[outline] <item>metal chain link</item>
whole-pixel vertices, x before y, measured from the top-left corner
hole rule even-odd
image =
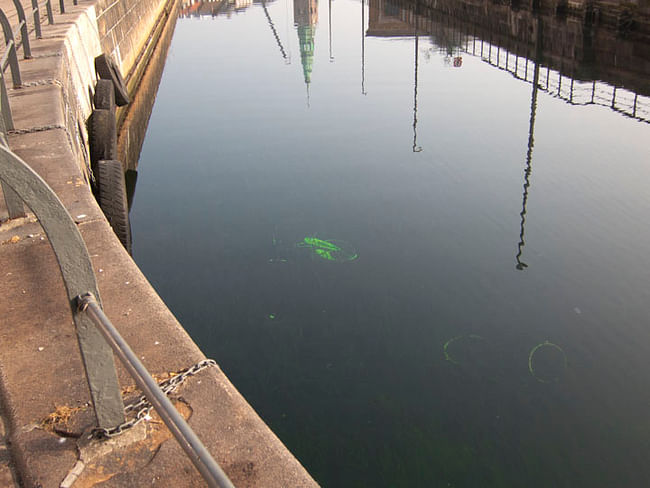
[[[135,426],[147,417],[153,408],[153,406],[143,394],[133,402],[126,406],[124,410],[127,415],[133,412],[136,412],[134,417],[129,420],[110,429],[98,428],[93,429],[89,438],[100,439],[105,439],[114,437]],[[217,366],[217,362],[211,359],[207,359],[181,371],[177,374],[159,383],[159,386],[166,395],[173,393],[186,379],[211,366]]]
[[[13,135],[21,135],[47,131],[57,129],[61,129],[67,132],[67,128],[63,125],[59,124],[51,124],[44,126],[39,126],[28,129],[14,129],[7,131],[8,134]]]
[[[19,88],[12,88],[12,90],[15,90],[26,87],[31,87],[44,86],[55,85],[63,88],[63,84],[60,80],[52,78],[47,79],[40,80],[29,82],[23,82]]]

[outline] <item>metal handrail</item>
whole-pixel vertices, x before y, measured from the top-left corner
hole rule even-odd
[[[137,385],[151,403],[163,421],[210,487],[225,488],[234,488],[232,483],[190,427],[152,377],[104,313],[92,293],[77,297],[78,313],[86,313],[91,319],[135,381]]]
[[[231,482],[189,426],[185,421],[102,311],[95,277],[87,248],[74,221],[54,192],[45,181],[5,145],[3,140],[0,146],[0,181],[31,208],[44,230],[53,249],[63,277],[76,328],[79,345],[97,421],[99,428],[110,428],[124,423],[124,407],[118,382],[112,348],[198,470],[211,488],[234,488]]]

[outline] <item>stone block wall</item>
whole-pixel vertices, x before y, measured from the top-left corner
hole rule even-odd
[[[99,0],[95,6],[97,18],[97,23],[100,42],[103,52],[111,54],[120,67],[125,78],[133,69],[139,53],[146,42],[159,15],[168,2],[164,0]]]

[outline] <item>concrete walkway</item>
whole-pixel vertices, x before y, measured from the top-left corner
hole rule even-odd
[[[22,487],[97,486],[107,487],[170,486],[185,487],[204,486],[204,482],[156,415],[111,442],[87,441],[87,432],[95,425],[72,320],[58,266],[46,236],[32,215],[8,222],[4,201],[0,196],[0,383],[0,404],[4,413],[4,426],[0,424],[0,486],[12,486],[12,467]],[[82,41],[78,21],[81,17],[92,18],[92,1],[81,1],[79,6],[67,5],[68,13],[56,16],[56,25],[44,27],[43,40],[32,40],[33,59],[20,61],[25,88],[10,91],[10,100],[17,130],[9,139],[10,147],[49,183],[72,215],[89,249],[106,313],[156,379],[162,379],[205,358],[173,316],[118,241],[96,203],[76,160],[63,86],[70,71],[65,50]],[[192,376],[174,395],[173,401],[237,487],[311,487],[317,484],[251,408],[217,366]],[[120,366],[117,373],[126,399],[138,396],[132,380]],[[0,0],[0,8],[13,13],[12,1]]]

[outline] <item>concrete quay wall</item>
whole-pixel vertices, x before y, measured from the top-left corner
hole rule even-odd
[[[0,194],[0,421],[0,484],[33,487],[75,487],[204,486],[202,479],[156,415],[111,441],[87,441],[94,419],[72,318],[58,266],[46,236],[33,215],[10,221]],[[9,147],[48,182],[73,217],[89,250],[106,314],[154,376],[160,380],[205,358],[147,281],[113,233],[90,191],[86,122],[92,110],[92,92],[95,82],[93,58],[103,51],[113,53],[134,88],[140,78],[147,79],[150,64],[141,53],[150,50],[156,32],[169,37],[175,21],[176,3],[157,0],[81,0],[78,6],[66,5],[66,14],[55,14],[55,25],[43,25],[43,39],[32,40],[33,59],[20,60],[23,87],[9,91],[16,129],[9,136]],[[317,484],[256,413],[217,366],[202,371],[181,386],[172,400],[237,487],[311,487]],[[131,376],[118,364],[118,375],[125,399],[137,396]],[[132,112],[122,111],[122,119],[129,119],[142,103],[136,91]],[[14,13],[12,1],[0,0],[0,9]]]

